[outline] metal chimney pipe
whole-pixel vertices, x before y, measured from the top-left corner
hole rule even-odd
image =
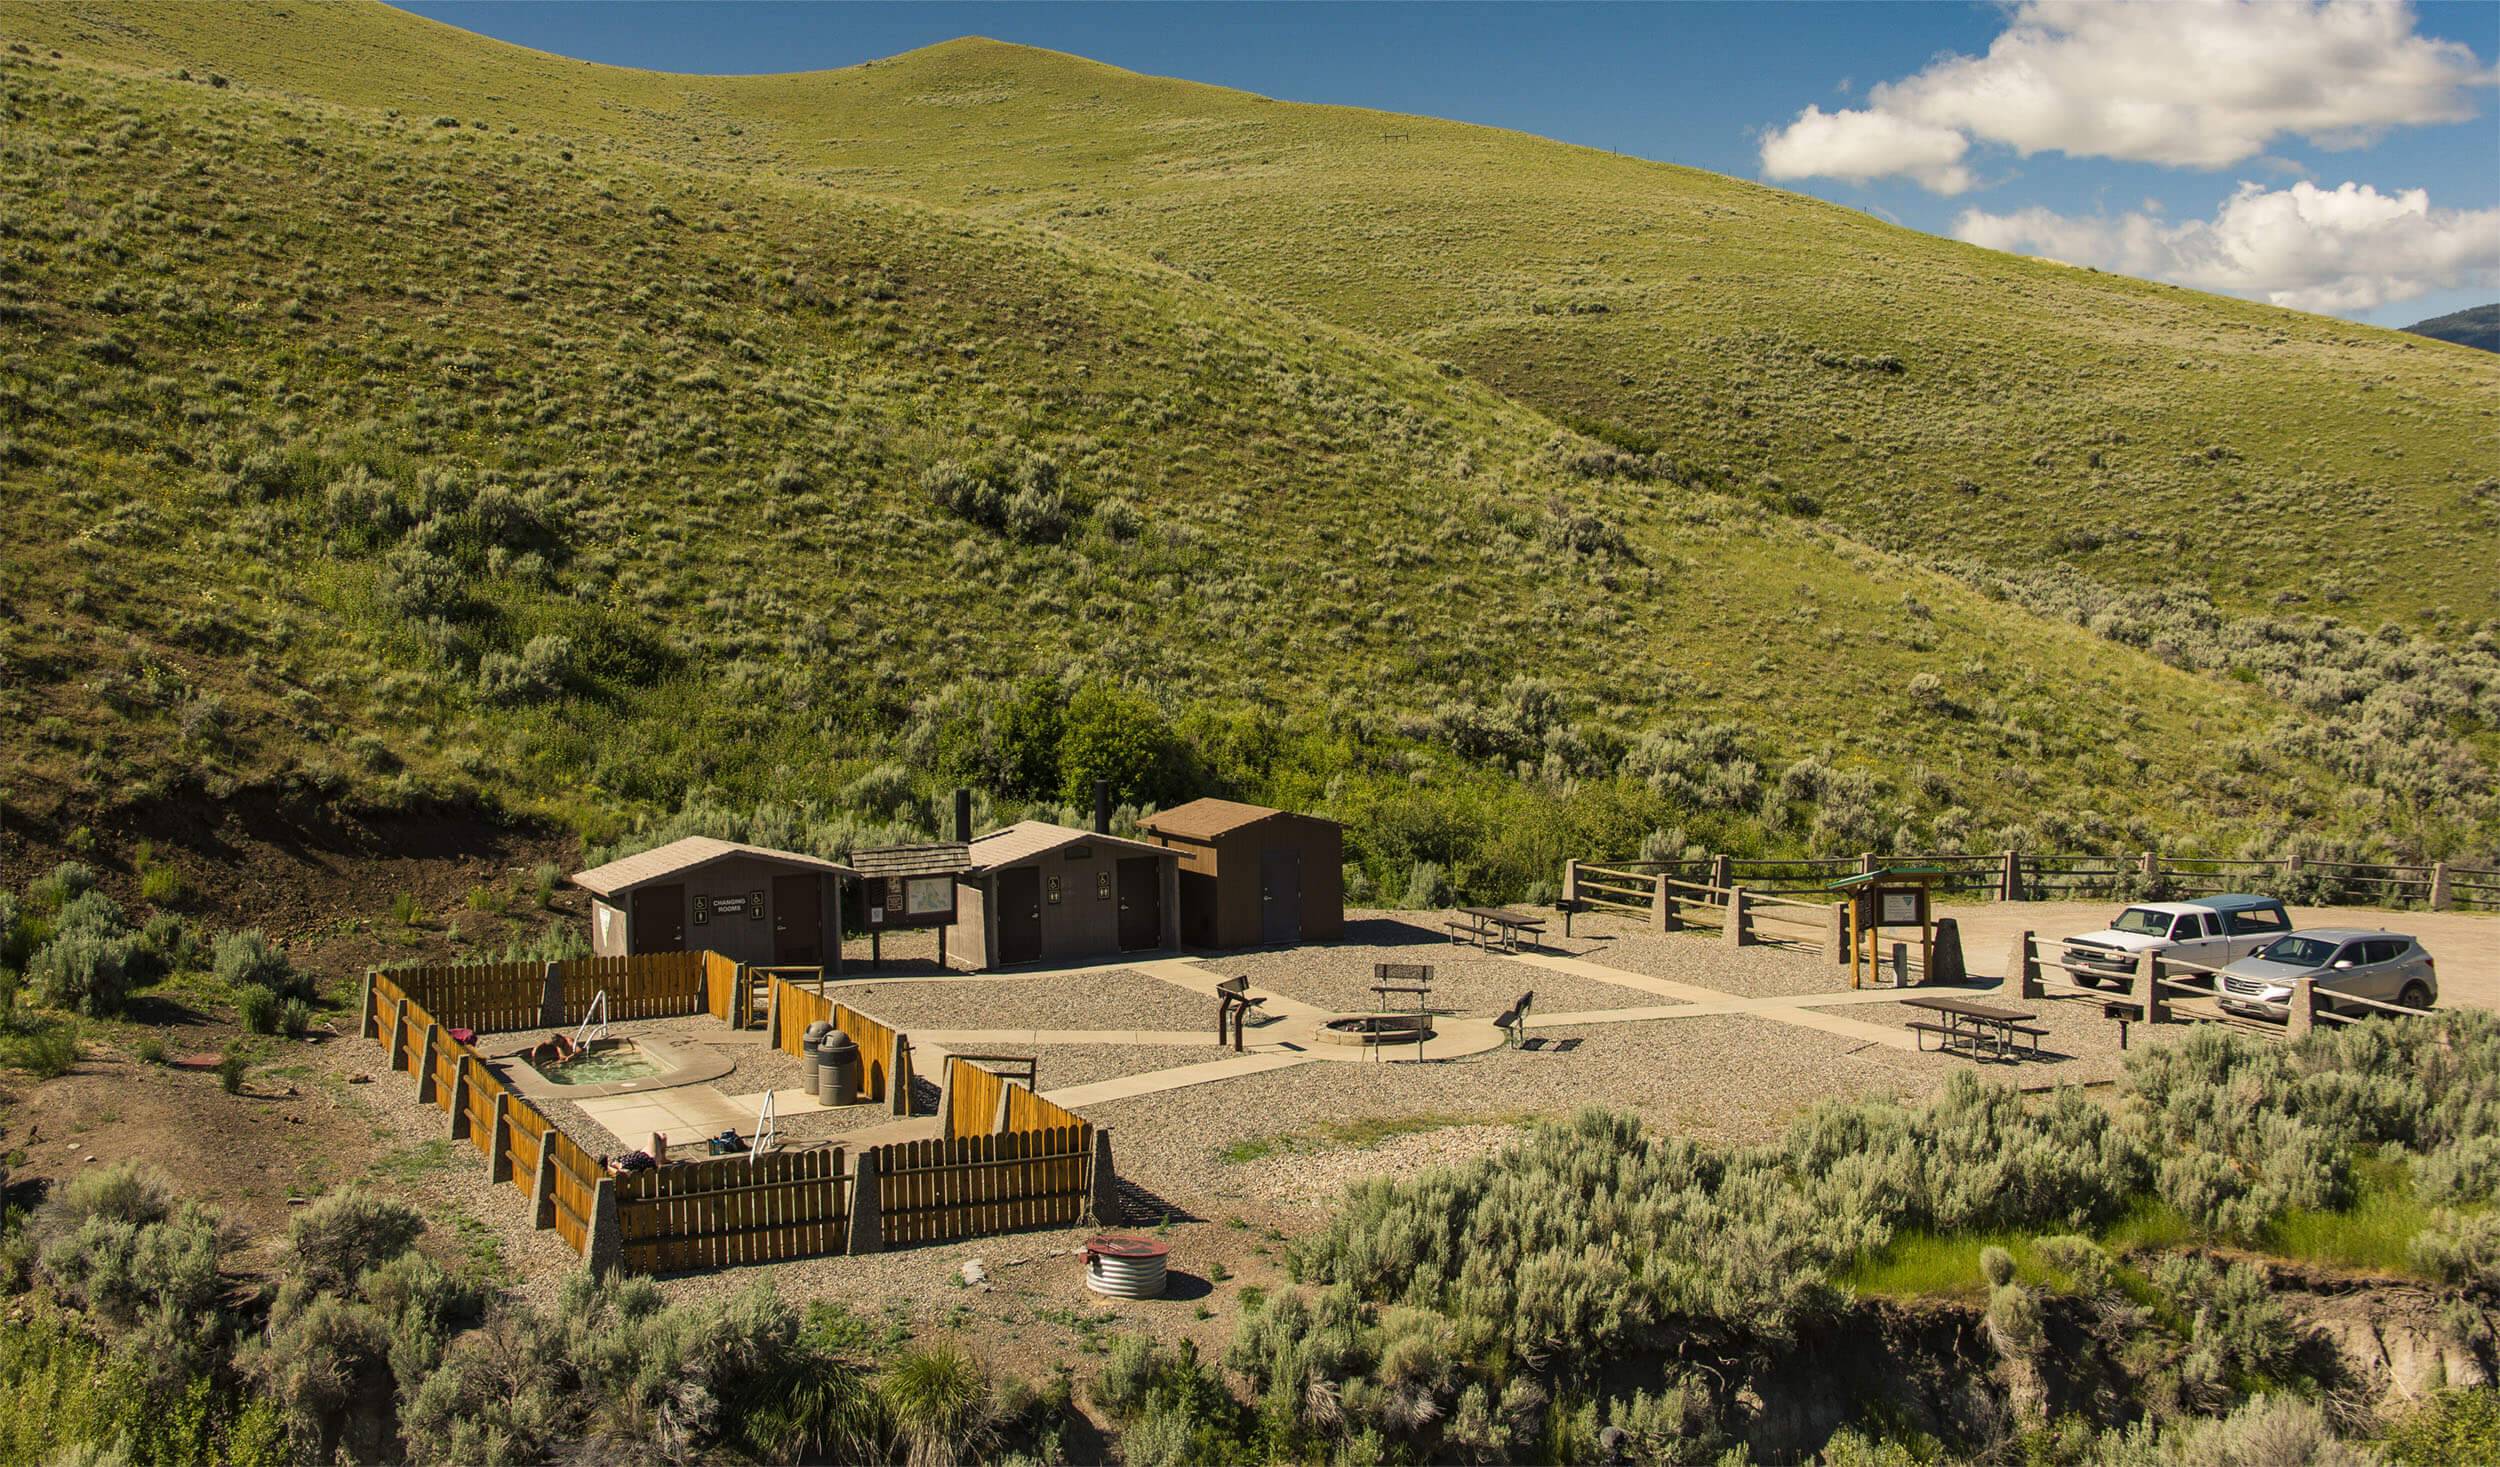
[[[969,843],[972,838],[971,791],[967,788],[957,788],[953,796],[953,820],[954,840]]]
[[[1107,779],[1096,779],[1093,788],[1093,829],[1095,834],[1108,835],[1110,831],[1112,806],[1111,801],[1111,782]]]

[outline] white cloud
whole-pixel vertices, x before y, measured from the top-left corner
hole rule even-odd
[[[1971,182],[1957,151],[1941,166],[1942,135],[2005,145],[2026,156],[2043,151],[2214,169],[2256,156],[2275,138],[2293,134],[2330,149],[2366,145],[2392,127],[2462,121],[2475,115],[2468,91],[2493,79],[2467,45],[2418,35],[2410,5],[2342,0],[2025,0],[1983,57],[1946,56],[1910,77],[1870,88],[1867,109],[1825,115],[1812,106],[1762,142],[1765,173],[1776,178],[1909,176],[1940,192],[1958,192]],[[1889,168],[1877,154],[1889,140],[1907,142]]]
[[[1826,176],[1859,181],[1894,174],[1908,175],[1936,193],[1951,195],[1967,191],[1973,180],[1960,161],[1969,144],[1960,133],[1875,111],[1845,110],[1829,114],[1811,105],[1786,128],[1766,138],[1761,149],[1765,175],[1775,178]]]
[[[2116,217],[2072,216],[2037,207],[2001,215],[1967,208],[1955,222],[1956,237],[1979,245],[2264,299],[2277,305],[2322,312],[2358,312],[2444,288],[2500,284],[2500,208],[2477,210],[2434,209],[2424,189],[2384,193],[2350,181],[2331,191],[2303,182],[2279,191],[2244,182],[2211,219],[2172,223],[2142,211]]]

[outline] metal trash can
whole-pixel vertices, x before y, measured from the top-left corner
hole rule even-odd
[[[804,1033],[802,1043],[802,1056],[812,1058],[817,1054],[826,1035],[836,1031],[830,1022],[820,1020],[809,1024]]]
[[[817,1099],[825,1106],[845,1106],[857,1103],[860,1071],[859,1051],[856,1044],[848,1035],[836,1030],[825,1037],[817,1049]]]

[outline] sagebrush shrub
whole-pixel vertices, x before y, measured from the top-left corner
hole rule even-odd
[[[312,1288],[336,1292],[352,1286],[367,1270],[381,1266],[406,1252],[425,1229],[424,1217],[405,1204],[349,1187],[322,1197],[298,1213],[289,1228],[299,1274]]]
[[[259,928],[222,933],[213,944],[213,973],[220,982],[238,991],[255,986],[275,997],[310,997],[309,979],[297,972],[283,951],[270,943]]]

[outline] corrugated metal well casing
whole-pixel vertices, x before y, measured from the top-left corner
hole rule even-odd
[[[1090,1238],[1083,1248],[1088,1289],[1112,1297],[1145,1299],[1161,1297],[1166,1289],[1169,1245],[1149,1239],[1107,1235]]]

